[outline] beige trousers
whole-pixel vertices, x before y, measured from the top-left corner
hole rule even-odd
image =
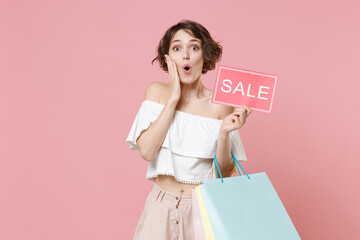
[[[137,225],[133,239],[134,240],[194,240],[194,235],[192,209],[192,195],[179,195],[165,190],[161,188],[155,183],[154,183],[153,187],[146,200],[145,205]]]

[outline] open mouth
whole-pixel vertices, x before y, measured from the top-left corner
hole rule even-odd
[[[190,74],[191,73],[191,69],[190,66],[186,66],[183,68],[185,73]]]

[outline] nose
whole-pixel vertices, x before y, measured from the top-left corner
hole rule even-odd
[[[189,55],[187,51],[184,51],[183,56],[184,61],[185,60],[189,60],[190,56],[189,58]]]

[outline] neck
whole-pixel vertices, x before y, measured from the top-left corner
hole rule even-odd
[[[200,98],[203,96],[204,96],[205,92],[204,93],[205,88],[199,78],[198,80],[190,84],[188,84],[180,83],[181,89],[181,96],[179,100],[179,103],[182,104],[186,104],[189,102],[191,102]]]

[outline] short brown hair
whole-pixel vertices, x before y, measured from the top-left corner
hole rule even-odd
[[[178,23],[167,30],[163,37],[160,41],[157,52],[158,55],[152,60],[151,65],[155,60],[159,61],[161,67],[164,71],[168,71],[166,62],[165,61],[165,54],[168,54],[171,40],[174,35],[181,29],[185,30],[188,34],[201,40],[201,44],[203,52],[203,58],[204,62],[202,72],[204,75],[207,71],[215,69],[216,62],[221,61],[222,51],[222,47],[219,43],[214,41],[207,29],[200,24],[196,22],[188,20],[183,20]]]

